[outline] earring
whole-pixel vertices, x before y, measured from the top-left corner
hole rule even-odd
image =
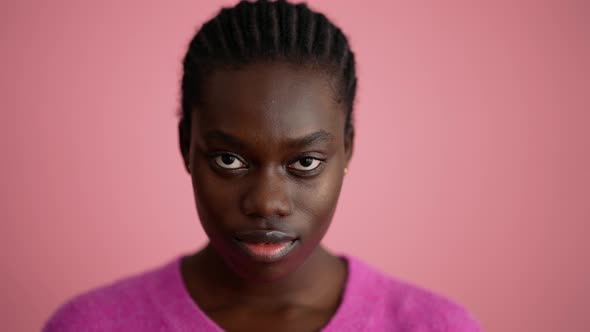
[[[347,166],[345,169],[344,167],[344,175],[346,175],[348,171],[348,170]]]

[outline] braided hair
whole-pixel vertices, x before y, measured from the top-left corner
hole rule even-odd
[[[284,0],[273,1],[261,0],[253,2],[243,0],[233,7],[224,8],[212,19],[203,24],[191,41],[183,61],[183,74],[181,86],[181,113],[180,126],[190,128],[191,109],[201,101],[200,87],[209,73],[216,68],[235,68],[262,61],[280,61],[309,66],[328,73],[337,79],[337,100],[343,103],[346,114],[345,135],[354,135],[352,114],[357,82],[354,55],[343,32],[326,18],[323,14],[313,11],[305,3],[291,4]]]

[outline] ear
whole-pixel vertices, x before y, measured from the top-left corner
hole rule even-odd
[[[179,123],[178,127],[179,133],[179,142],[180,150],[186,170],[190,173],[190,158],[189,156],[191,136],[190,124],[190,120],[183,116]]]
[[[345,134],[344,141],[345,139],[344,145],[345,143],[345,167],[348,167],[348,165],[351,159],[353,151],[354,143],[354,137],[355,135],[354,128],[350,128]]]

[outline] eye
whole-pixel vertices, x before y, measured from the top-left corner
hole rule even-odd
[[[230,170],[242,168],[246,166],[246,164],[241,161],[237,156],[228,153],[224,153],[214,157],[214,159],[215,163],[220,167],[226,169],[230,169]]]
[[[296,162],[288,166],[291,168],[302,171],[310,171],[316,169],[322,162],[321,160],[311,157],[303,157]]]

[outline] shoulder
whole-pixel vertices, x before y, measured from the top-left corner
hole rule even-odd
[[[351,258],[351,263],[357,270],[357,274],[363,275],[362,280],[365,280],[365,284],[361,286],[366,294],[373,294],[375,308],[372,323],[384,330],[389,330],[385,327],[392,326],[405,331],[454,332],[481,332],[480,325],[471,313],[461,305],[445,296],[398,278],[388,276],[371,266],[357,259]]]
[[[160,289],[171,269],[177,264],[176,260],[164,265],[146,271],[142,273],[126,277],[111,283],[91,290],[71,298],[57,309],[45,324],[42,332],[66,331],[114,331],[125,330],[124,326],[131,326],[143,320],[143,316],[148,316],[156,310],[156,301],[152,300],[154,292]]]

